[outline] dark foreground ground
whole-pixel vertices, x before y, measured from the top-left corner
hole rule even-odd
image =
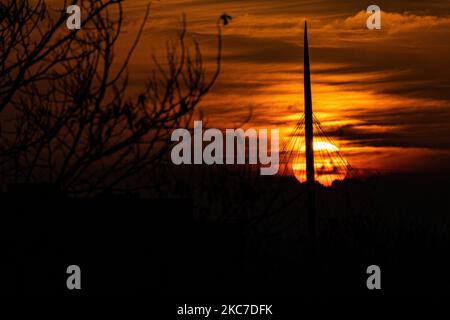
[[[242,195],[244,188],[239,189],[240,197],[229,195],[236,191],[234,187],[223,185],[216,200],[201,195],[153,199],[109,195],[91,199],[67,199],[43,186],[17,186],[1,195],[0,236],[1,256],[0,263],[1,293],[8,295],[132,295],[139,294],[156,297],[272,296],[353,295],[443,295],[450,289],[450,178],[443,176],[405,176],[373,177],[365,181],[349,181],[338,183],[327,189],[317,186],[320,236],[317,252],[313,256],[308,249],[305,228],[303,187],[291,180],[247,182],[251,188]],[[82,273],[82,291],[69,291],[66,286],[66,267],[73,264],[80,266]],[[381,268],[381,291],[368,290],[366,286],[366,268],[373,263]],[[246,209],[227,217],[223,207]]]

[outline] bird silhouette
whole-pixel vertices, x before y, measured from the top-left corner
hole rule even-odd
[[[223,22],[224,26],[227,26],[228,25],[230,20],[232,20],[232,17],[226,13],[225,13],[221,15],[220,18]]]

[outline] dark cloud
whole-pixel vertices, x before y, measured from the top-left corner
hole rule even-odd
[[[398,110],[376,110],[355,112],[355,117],[361,121],[359,124],[342,125],[328,131],[327,134],[336,138],[350,141],[354,144],[362,146],[371,146],[423,148],[450,149],[450,125],[450,104],[449,108],[436,110],[427,108],[419,109],[415,108]]]

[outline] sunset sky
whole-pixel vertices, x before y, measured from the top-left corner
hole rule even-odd
[[[224,56],[222,73],[216,86],[200,106],[210,126],[221,128],[233,127],[238,124],[253,110],[252,120],[246,127],[280,128],[285,137],[296,121],[303,107],[303,21],[308,20],[311,52],[313,109],[328,133],[335,140],[342,153],[354,167],[382,171],[448,171],[450,167],[450,6],[449,0],[433,1],[380,1],[372,3],[357,1],[286,0],[280,1],[246,0],[162,0],[153,2],[151,18],[146,27],[144,36],[130,67],[130,77],[134,85],[140,86],[151,68],[151,52],[162,56],[166,41],[172,39],[180,23],[182,13],[186,14],[190,36],[200,41],[205,57],[213,58],[216,41],[216,20],[224,11],[234,18],[224,32]],[[147,0],[125,1],[127,36],[132,35],[142,17]],[[368,30],[365,25],[368,16],[365,11],[369,4],[376,4],[382,8],[382,30]]]

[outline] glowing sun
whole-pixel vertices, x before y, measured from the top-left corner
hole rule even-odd
[[[323,141],[315,141],[314,146],[315,180],[325,186],[329,186],[336,180],[342,180],[346,177],[348,163],[339,153],[339,148],[331,143]],[[292,167],[296,179],[300,182],[306,182],[305,146],[302,146],[299,151],[299,154],[293,162]]]

